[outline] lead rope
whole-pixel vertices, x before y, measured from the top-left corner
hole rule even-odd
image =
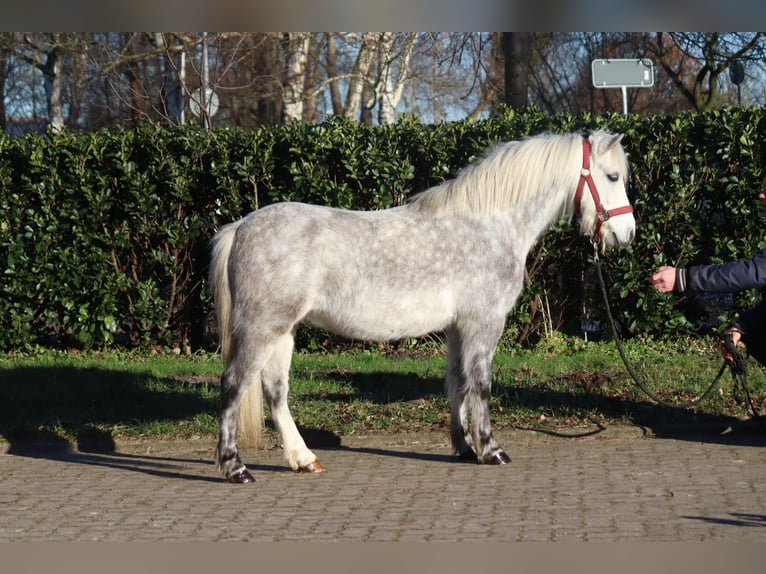
[[[594,249],[594,261],[597,272],[607,314],[618,351],[629,374],[633,380],[645,394],[658,403],[668,407],[685,409],[695,406],[708,397],[721,378],[728,366],[734,379],[735,390],[740,386],[744,392],[746,405],[752,412],[754,417],[760,421],[759,415],[752,403],[747,385],[747,371],[745,358],[741,351],[734,345],[730,333],[724,333],[720,338],[733,359],[724,361],[715,378],[705,392],[697,398],[686,402],[678,403],[671,403],[652,392],[634,370],[628,360],[622,345],[611,311],[606,287],[601,268],[600,259],[598,253],[598,241],[592,239],[591,242]]]

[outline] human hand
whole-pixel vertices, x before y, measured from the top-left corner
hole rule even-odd
[[[658,291],[662,293],[672,292],[674,290],[676,279],[676,268],[671,266],[661,266],[651,277],[652,286]]]
[[[718,341],[719,349],[723,358],[728,362],[732,362],[734,358],[725,343],[723,337],[729,336],[731,336],[732,346],[736,348],[741,340],[742,336],[742,332],[735,328],[729,328]]]

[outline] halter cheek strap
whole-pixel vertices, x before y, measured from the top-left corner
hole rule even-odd
[[[574,200],[575,208],[575,213],[578,218],[581,216],[581,203],[585,185],[587,184],[596,207],[597,215],[596,227],[593,235],[595,239],[599,239],[601,225],[611,217],[634,212],[632,206],[628,205],[608,210],[605,209],[602,203],[590,170],[590,165],[591,145],[588,138],[583,138],[583,158],[581,174]]]

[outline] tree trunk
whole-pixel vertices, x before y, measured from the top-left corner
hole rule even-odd
[[[6,117],[5,94],[5,87],[8,70],[8,53],[5,49],[0,49],[0,131],[5,132],[7,127]]]
[[[45,83],[45,89],[50,126],[55,131],[60,131],[64,126],[62,78],[62,62],[60,49],[55,47],[47,53],[45,64],[40,68],[44,75]]]
[[[331,99],[333,114],[340,115],[343,113],[343,103],[338,82],[333,79],[338,77],[337,64],[337,52],[334,33],[328,34],[326,58],[327,66],[327,75],[331,82],[329,87]]]
[[[308,33],[291,33],[283,34],[283,41],[286,52],[286,58],[285,73],[283,85],[283,105],[282,120],[284,124],[295,120],[299,121],[303,119],[303,101],[305,86],[305,75],[310,36]]]
[[[528,71],[530,52],[530,32],[503,32],[502,39],[502,46],[505,59],[505,90],[504,99],[506,104],[515,109],[525,106],[528,102]]]
[[[379,106],[378,119],[380,124],[394,123],[396,116],[396,109],[401,99],[406,82],[408,78],[411,57],[416,37],[415,33],[408,33],[404,43],[402,54],[395,58],[394,49],[395,37],[393,33],[386,32],[381,34],[379,49],[379,67],[380,73],[376,91],[376,97]],[[395,60],[397,62],[398,73],[395,81],[393,70]]]
[[[175,69],[171,61],[170,56],[164,34],[159,32],[154,34],[153,43],[161,50],[165,51],[158,56],[158,64],[162,80],[161,99],[161,106],[169,121],[175,125],[179,125],[182,121],[182,112],[183,106],[182,87]]]
[[[376,33],[364,32],[362,43],[359,50],[346,97],[346,102],[344,108],[344,114],[349,117],[359,119],[362,105],[365,85],[369,85],[369,74],[374,54]]]

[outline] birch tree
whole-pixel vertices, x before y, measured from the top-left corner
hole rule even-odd
[[[376,33],[366,32],[362,36],[362,40],[357,55],[354,67],[351,74],[345,101],[343,113],[348,117],[357,119],[360,117],[363,99],[364,88],[370,81],[370,70],[373,63],[376,49]]]
[[[332,33],[327,35],[326,46],[326,68],[328,77],[333,79],[329,84],[331,107],[334,114],[339,115],[343,114],[344,110],[343,101],[340,89],[339,82],[334,80],[338,77],[338,65],[337,61],[338,57],[336,41],[336,35]]]
[[[311,36],[310,33],[283,33],[283,45],[285,49],[285,72],[283,84],[283,103],[282,122],[286,123],[295,120],[299,121],[303,119],[304,105],[304,98],[306,90],[305,81],[307,59]]]
[[[397,54],[395,48],[397,37],[394,33],[386,32],[380,34],[378,52],[379,75],[374,95],[378,105],[378,120],[380,124],[394,123],[396,116],[396,110],[401,100],[406,84],[409,79],[410,63],[417,35],[413,33],[401,34],[401,51]]]

